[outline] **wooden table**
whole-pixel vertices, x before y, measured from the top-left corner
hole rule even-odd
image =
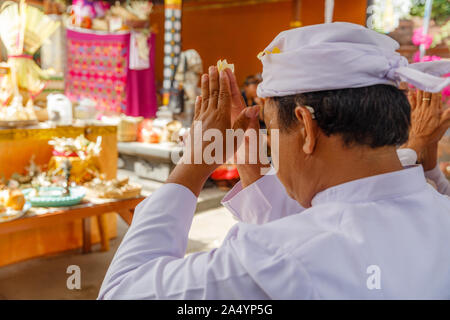
[[[25,174],[25,168],[33,157],[35,163],[45,168],[51,158],[53,147],[47,143],[55,137],[75,138],[83,133],[89,141],[96,141],[98,136],[102,136],[102,149],[99,160],[101,173],[108,179],[116,178],[117,170],[117,126],[93,125],[52,126],[42,123],[35,127],[10,129],[0,129],[0,178],[9,179],[14,172]],[[115,237],[117,232],[117,216],[114,212],[102,215],[95,214],[89,218],[85,218],[69,220],[56,215],[57,224],[36,224],[41,227],[33,227],[20,231],[4,233],[4,231],[0,232],[0,267],[32,258],[54,254],[83,247],[84,241],[83,237],[84,225],[89,222],[82,222],[88,219],[92,222],[91,235],[92,243],[101,242],[102,236],[98,231],[107,230],[110,238]],[[12,228],[20,229],[19,225],[26,222],[15,222],[10,224],[2,224],[1,229],[6,229],[8,225]],[[107,224],[103,229],[99,223]],[[33,218],[33,223],[41,220]],[[39,217],[44,221],[48,218]],[[92,213],[93,208],[87,211]]]
[[[86,202],[76,206],[60,208],[50,208],[51,212],[40,214],[33,211],[21,218],[6,222],[0,223],[0,235],[10,233],[49,226],[66,223],[78,219],[82,219],[83,223],[83,253],[91,252],[91,217],[97,217],[98,221],[99,229],[101,240],[102,250],[109,251],[109,238],[104,218],[106,213],[116,212],[130,225],[135,207],[145,198],[140,196],[135,198],[120,200],[103,201],[100,203]]]

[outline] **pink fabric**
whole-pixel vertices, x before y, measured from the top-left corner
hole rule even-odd
[[[127,99],[126,114],[130,116],[141,116],[147,118],[155,117],[157,109],[157,101],[154,68],[155,63],[154,59],[155,51],[155,34],[152,34],[149,39],[150,68],[141,70],[128,70],[127,89]]]
[[[129,33],[117,35],[104,35],[85,32],[81,32],[67,29],[67,51],[66,94],[72,101],[78,101],[84,98],[89,98],[95,101],[97,110],[116,113],[125,112],[127,100],[126,93],[129,43],[130,37]]]
[[[66,95],[73,101],[78,101],[84,98],[90,98],[96,102],[98,110],[108,113],[124,113],[131,116],[155,117],[157,107],[156,89],[154,73],[154,53],[155,35],[153,34],[149,37],[150,55],[150,68],[142,70],[132,70],[128,69],[130,34],[97,34],[90,32],[81,32],[73,30],[67,30],[67,52]]]

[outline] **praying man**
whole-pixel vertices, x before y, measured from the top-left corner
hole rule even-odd
[[[442,133],[448,128],[448,113],[442,108],[439,92],[450,84],[441,74],[450,73],[450,61],[440,61],[411,64],[395,51],[400,47],[393,39],[358,25],[347,23],[330,23],[293,29],[280,33],[259,56],[263,66],[262,81],[257,87],[258,96],[264,99],[262,112],[270,140],[271,132],[279,132],[278,146],[271,151],[272,163],[268,174],[261,175],[264,163],[238,164],[241,181],[223,198],[223,203],[239,222],[232,227],[221,246],[208,252],[198,252],[185,257],[187,242],[198,196],[206,180],[219,164],[204,161],[196,164],[184,155],[163,186],[137,206],[132,223],[113,259],[100,290],[99,299],[450,299],[450,198],[438,191],[448,190],[447,182],[434,170],[436,163],[429,159],[427,171],[418,161],[421,152],[438,138],[436,134],[424,133],[420,126],[410,135],[411,113],[417,109],[443,118],[432,128]],[[211,67],[201,79],[202,94],[196,100],[195,120],[202,122],[202,130],[216,129],[226,136],[226,129],[248,129],[258,127],[259,106],[245,108],[232,72]],[[205,150],[209,142],[196,140],[191,136],[186,148]],[[398,87],[404,81],[418,90],[409,97]],[[426,179],[436,180],[434,188]]]

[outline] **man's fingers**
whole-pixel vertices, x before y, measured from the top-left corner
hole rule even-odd
[[[430,104],[431,108],[433,108],[437,113],[441,111],[442,109],[442,101],[441,94],[439,93],[433,93],[431,96],[431,100]]]
[[[218,108],[220,110],[225,114],[227,113],[230,114],[231,104],[231,97],[230,82],[227,73],[221,70],[219,79],[220,85],[219,93]]]
[[[245,107],[245,102],[240,91],[235,75],[231,70],[231,69],[227,68],[225,70],[227,74],[230,81],[230,87],[231,91],[232,101],[234,107],[243,108]]]
[[[243,144],[237,144],[236,146],[237,150],[235,158],[238,163],[244,163],[248,164],[250,155],[250,143],[258,143],[259,123],[258,119],[259,109],[259,105],[254,107],[248,107],[241,111],[233,126],[233,130],[238,130],[240,129],[246,132],[244,139]],[[249,132],[248,130],[254,130],[254,132],[250,134],[257,138],[255,142],[254,139],[250,139]],[[252,151],[258,151],[258,145],[256,145],[256,149],[253,145]]]
[[[233,130],[243,129],[245,131],[247,128],[250,121],[250,119],[246,114],[246,109],[243,109],[237,118],[233,125]]]
[[[208,108],[216,109],[218,104],[219,90],[219,78],[218,74],[217,67],[213,66],[209,66],[209,95]]]
[[[431,103],[432,93],[428,92],[423,92],[422,99],[422,101],[421,102],[424,107],[429,107]]]
[[[408,100],[410,104],[412,112],[416,107],[416,101],[417,103],[416,99],[417,95],[415,91],[411,90],[409,90],[408,95]]]
[[[252,107],[248,107],[241,111],[233,126],[233,129],[236,130],[241,129],[245,131],[246,130],[250,127],[250,125],[256,126],[256,124],[254,124],[254,121],[258,122],[257,121],[259,113],[259,106],[256,106]]]
[[[441,115],[440,121],[439,122],[439,126],[435,132],[435,136],[436,142],[441,140],[441,139],[449,128],[450,126],[450,109],[446,109]]]
[[[450,123],[450,108],[449,108],[444,111],[443,112],[441,116],[440,123],[441,126],[445,126],[447,131],[448,127],[449,129]]]
[[[209,97],[209,77],[207,74],[203,74],[201,78],[201,95],[202,99],[201,111],[203,112],[207,109]]]
[[[423,91],[418,89],[416,91],[416,104],[417,102],[418,106],[421,106],[423,101],[422,102],[423,95]]]
[[[230,85],[231,91],[233,95],[236,94],[240,94],[239,86],[238,86],[236,78],[234,74],[231,70],[232,69],[226,68],[225,71],[226,72],[228,76],[230,81]]]
[[[250,118],[250,121],[248,125],[247,130],[250,129],[252,129],[259,132],[260,126],[259,118],[260,120],[259,113],[259,109],[258,111],[258,115],[254,117]]]
[[[195,107],[194,120],[198,120],[199,116],[201,112],[202,104],[202,98],[201,96],[197,96],[195,102]]]

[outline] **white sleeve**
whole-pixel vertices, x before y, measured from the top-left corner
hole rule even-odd
[[[238,224],[231,229],[222,247],[208,252],[196,253],[184,258],[188,239],[188,234],[194,214],[197,199],[191,191],[183,186],[176,184],[166,184],[141,203],[136,209],[132,224],[115,255],[103,282],[98,299],[268,299],[268,297],[257,285],[242,265],[232,247],[239,229]]]
[[[435,183],[437,187],[437,191],[442,194],[450,196],[450,183],[445,176],[441,170],[440,169],[438,164],[434,169],[427,171],[425,171],[425,177],[431,180]]]
[[[417,160],[418,159],[417,154],[413,149],[405,148],[400,148],[402,149],[397,149],[397,154],[401,163],[403,167],[411,166],[416,164]]]
[[[294,214],[302,212],[304,209],[298,202],[290,197],[274,172],[273,167],[269,173],[243,189],[241,182],[237,183],[223,199],[222,204],[227,207],[237,220],[242,222],[254,224],[262,224]]]
[[[269,173],[243,189],[242,185],[239,181],[227,194],[221,202],[233,215],[238,221],[255,224],[262,224],[294,214],[302,212],[304,209],[298,202],[290,197],[276,175],[273,167]],[[415,165],[417,158],[415,150],[403,148],[405,149],[398,149],[397,153],[403,166]]]
[[[434,169],[424,172],[426,178],[432,181],[436,184],[438,192],[442,194],[450,196],[450,183],[444,175],[440,169],[438,164]],[[401,162],[403,166],[414,165],[417,160],[417,155],[415,151],[411,149],[406,148],[402,149],[397,149],[397,153]]]

